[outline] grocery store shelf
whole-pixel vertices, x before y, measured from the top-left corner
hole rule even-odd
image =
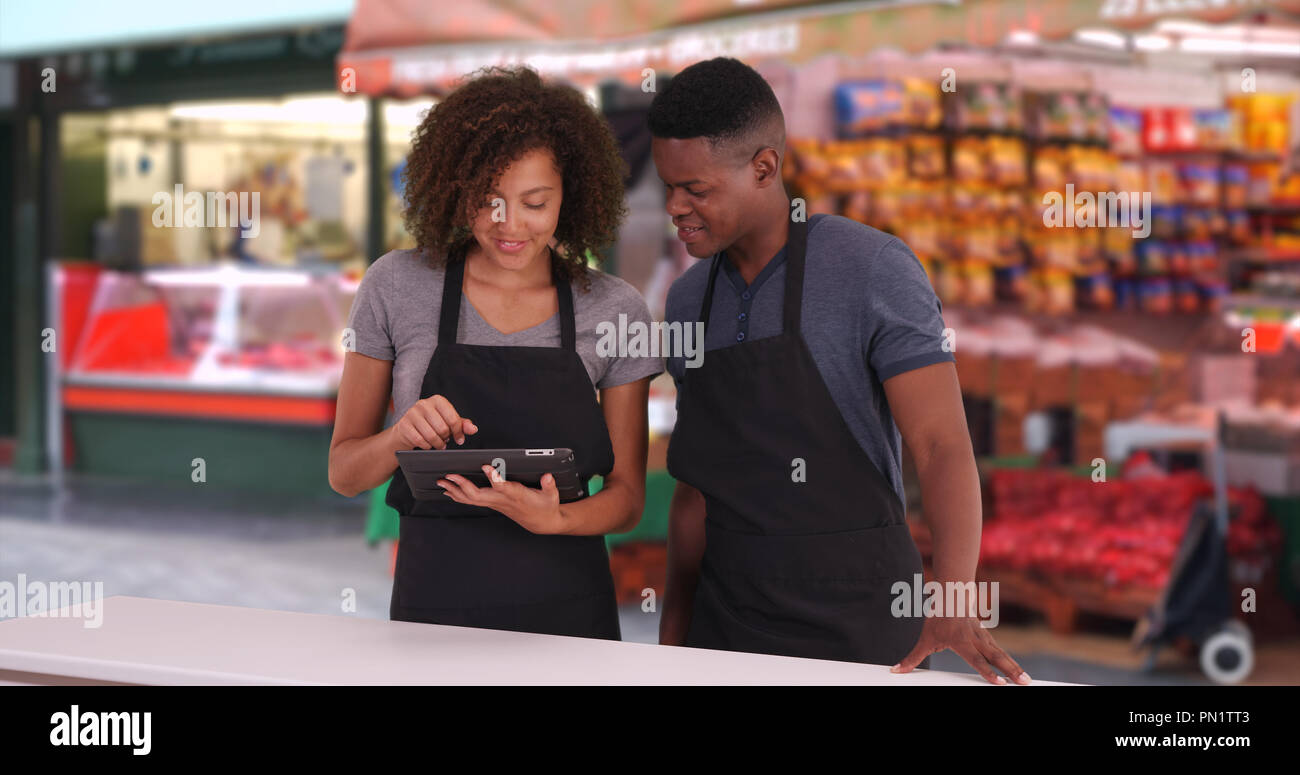
[[[1300,298],[1292,298],[1276,296],[1267,296],[1252,294],[1231,294],[1226,301],[1226,306],[1237,308],[1263,308],[1282,309],[1294,311],[1300,311]]]

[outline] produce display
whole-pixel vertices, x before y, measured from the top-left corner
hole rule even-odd
[[[983,528],[980,563],[982,567],[1005,568],[1067,578],[1093,579],[1113,587],[1162,588],[1168,581],[1171,567],[1196,502],[1213,495],[1213,486],[1197,471],[1101,482],[1061,471],[1029,470],[1000,470],[991,474],[992,511]],[[1229,556],[1250,556],[1275,552],[1281,543],[1281,529],[1267,514],[1264,501],[1255,490],[1229,488],[1231,517],[1227,539]]]

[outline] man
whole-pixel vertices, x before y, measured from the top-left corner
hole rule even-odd
[[[974,606],[929,617],[906,609],[922,563],[905,521],[900,439],[916,461],[925,513],[933,534],[935,582],[974,582],[981,530],[980,489],[951,352],[944,345],[940,305],[912,251],[891,235],[838,216],[801,217],[783,188],[784,116],[771,88],[755,71],[735,59],[719,58],[691,65],[654,98],[648,119],[655,165],[666,186],[667,209],[690,255],[702,259],[672,285],[665,308],[668,322],[705,322],[705,354],[698,368],[687,368],[683,357],[668,358],[678,389],[678,418],[669,448],[668,469],[679,482],[670,509],[668,577],[660,629],[660,643],[892,665],[897,673],[928,666],[928,654],[952,648],[992,683],[1030,679],[979,624]]]

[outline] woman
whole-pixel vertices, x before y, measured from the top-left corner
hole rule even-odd
[[[356,347],[346,355],[329,462],[330,486],[349,497],[393,479],[386,499],[401,515],[390,619],[611,639],[621,638],[604,535],[634,528],[644,507],[648,381],[663,369],[659,359],[598,355],[596,326],[605,321],[650,320],[645,302],[630,284],[587,267],[587,254],[611,242],[623,215],[623,163],[608,125],[577,90],[545,83],[531,69],[495,70],[471,80],[430,110],[417,131],[406,169],[407,224],[419,248],[385,254],[366,271],[349,316]],[[606,476],[600,493],[562,505],[550,474],[538,489],[488,474],[493,484],[481,488],[459,475],[438,482],[451,498],[443,503],[415,501],[396,463],[396,450],[460,448],[573,448],[583,478]],[[397,422],[383,428],[390,389]]]

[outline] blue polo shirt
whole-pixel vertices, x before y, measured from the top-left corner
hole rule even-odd
[[[902,441],[887,404],[882,382],[907,371],[954,359],[953,354],[944,350],[941,306],[918,259],[900,239],[845,217],[818,214],[810,217],[803,294],[802,326],[804,339],[834,401],[855,439],[895,490],[903,506],[907,504],[902,479]],[[784,248],[748,286],[725,256],[715,287],[711,317],[707,330],[703,366],[708,364],[707,351],[781,334],[786,265]],[[708,279],[710,260],[702,258],[673,283],[665,304],[665,321],[689,323],[698,319]],[[677,383],[679,402],[684,386],[685,358],[667,358],[667,369]]]

